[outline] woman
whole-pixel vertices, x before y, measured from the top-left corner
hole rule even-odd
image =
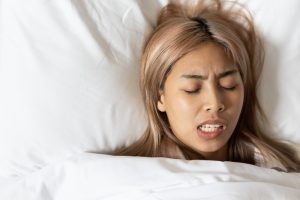
[[[265,116],[259,104],[256,93],[256,86],[263,63],[264,54],[261,42],[256,33],[250,14],[240,6],[237,10],[236,5],[225,7],[223,2],[217,1],[199,1],[192,5],[186,5],[175,3],[170,3],[161,10],[156,27],[146,44],[143,52],[140,82],[141,91],[148,116],[149,124],[143,136],[132,145],[118,149],[114,155],[146,156],[153,157],[159,156],[184,159],[204,159],[239,162],[268,167],[276,167],[288,171],[299,171],[300,167],[299,157],[294,149],[290,146],[267,136],[262,130],[259,120],[266,121]]]

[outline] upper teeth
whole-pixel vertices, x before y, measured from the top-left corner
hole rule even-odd
[[[203,131],[208,132],[216,131],[217,129],[221,127],[224,128],[224,126],[217,124],[206,124],[204,125],[200,125],[200,129]]]

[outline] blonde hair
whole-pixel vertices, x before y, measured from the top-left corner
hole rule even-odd
[[[259,103],[256,92],[260,73],[263,65],[264,53],[261,41],[256,32],[251,15],[243,6],[232,1],[230,5],[218,0],[210,1],[196,1],[196,4],[188,4],[170,3],[163,7],[158,18],[157,25],[154,31],[146,43],[143,52],[140,75],[140,87],[144,103],[148,116],[149,123],[142,137],[137,141],[128,147],[123,147],[116,150],[115,155],[145,156],[150,157],[162,156],[165,148],[166,141],[178,147],[186,159],[204,159],[200,154],[196,152],[176,138],[172,132],[166,114],[158,110],[157,106],[160,96],[159,91],[164,88],[164,83],[174,64],[183,56],[198,47],[202,43],[208,41],[220,44],[238,67],[243,81],[245,91],[244,102],[240,117],[236,127],[228,143],[228,150],[227,155],[229,161],[240,162],[258,165],[258,161],[255,159],[255,155],[258,151],[262,158],[262,162],[276,161],[283,168],[288,171],[299,171],[300,167],[300,162],[295,150],[290,146],[283,142],[271,138],[264,133],[257,119],[263,120],[263,122],[268,123],[267,119]]]

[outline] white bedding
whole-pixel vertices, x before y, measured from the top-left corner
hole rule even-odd
[[[149,1],[131,0],[50,0],[30,0],[26,1],[12,0],[0,0],[0,148],[0,178],[22,177],[41,169],[46,166],[63,160],[67,157],[86,151],[95,151],[104,153],[124,144],[130,144],[142,134],[146,126],[146,117],[138,87],[138,72],[142,46],[155,24],[158,11],[169,0],[153,0]],[[300,144],[299,124],[300,112],[300,86],[299,82],[300,44],[300,0],[281,1],[265,0],[240,0],[247,2],[254,16],[256,24],[264,37],[266,49],[266,62],[259,89],[259,97],[278,137]]]
[[[239,163],[208,161],[185,161],[160,158],[146,158],[116,157],[83,153],[97,151],[104,153],[124,144],[129,144],[138,138],[146,128],[146,120],[141,98],[138,88],[138,71],[142,45],[154,26],[158,10],[169,0],[29,0],[25,1],[13,0],[0,0],[0,200],[62,200],[119,199],[123,200],[142,199],[168,200],[173,199],[300,199],[300,174],[288,174]],[[263,36],[266,48],[266,62],[259,89],[259,99],[276,132],[276,136],[300,144],[300,105],[300,81],[299,77],[300,49],[300,0],[239,0],[248,4],[254,16],[255,22]]]
[[[270,199],[275,200],[300,200],[300,174],[285,173],[246,164],[238,163],[214,161],[187,161],[163,158],[119,157],[96,154],[83,153],[69,158],[64,161],[48,166],[41,170],[11,182],[7,181],[5,185],[0,185],[0,200],[65,200],[192,200],[196,199],[215,200],[257,200],[261,199],[266,200]]]

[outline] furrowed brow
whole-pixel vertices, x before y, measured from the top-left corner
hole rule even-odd
[[[180,77],[190,79],[205,80],[207,79],[207,76],[200,75],[194,74],[184,74]],[[220,79],[230,75],[234,75],[238,73],[238,70],[234,69],[233,70],[229,70],[221,73],[217,75],[217,78]]]
[[[190,79],[196,79],[203,80],[207,79],[207,77],[200,75],[193,74],[189,75],[190,74],[185,74],[180,77]]]
[[[218,79],[220,79],[227,76],[232,75],[234,75],[238,73],[238,70],[236,69],[232,69],[234,70],[230,70],[220,73],[219,75],[218,73],[218,77],[217,75]]]

